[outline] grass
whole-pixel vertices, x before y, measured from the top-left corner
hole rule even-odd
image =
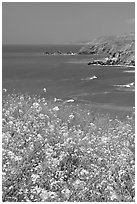
[[[94,112],[85,107],[76,104],[59,102],[47,101],[43,98],[37,96],[31,97],[28,95],[14,94],[3,97],[3,114],[2,125],[3,129],[2,142],[2,154],[3,161],[2,165],[3,171],[2,177],[3,201],[12,202],[39,202],[43,201],[48,202],[53,202],[57,201],[62,202],[66,201],[71,202],[75,201],[80,202],[131,202],[135,201],[135,152],[134,115],[127,116],[122,119],[106,114]]]

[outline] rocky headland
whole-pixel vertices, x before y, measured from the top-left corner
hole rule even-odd
[[[103,65],[126,65],[135,66],[135,36],[134,32],[129,34],[118,35],[110,36],[100,37],[96,39],[91,42],[86,43],[85,46],[84,46],[80,49],[78,54],[95,55],[102,55],[106,56],[102,58],[102,59],[89,62],[88,64]]]

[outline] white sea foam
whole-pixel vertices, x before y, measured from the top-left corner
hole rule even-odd
[[[84,78],[80,79],[86,81],[97,79],[98,78],[94,75],[95,76]]]
[[[135,83],[133,82],[130,83],[125,85],[115,85],[113,86],[120,87],[129,88],[135,85]]]
[[[131,73],[135,73],[135,70],[126,70],[124,71],[123,72]]]
[[[64,101],[68,103],[70,102],[74,102],[76,100],[72,99],[70,99],[68,100]]]
[[[7,89],[5,88],[3,88],[3,92],[7,92]]]
[[[55,97],[54,100],[54,102],[58,102],[63,100],[61,99],[59,99]]]
[[[103,92],[103,94],[107,94],[112,93],[108,91],[104,91],[106,92]]]

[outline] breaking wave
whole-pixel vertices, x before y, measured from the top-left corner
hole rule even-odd
[[[80,79],[83,81],[87,81],[97,79],[97,77],[95,75],[90,77],[84,78]]]
[[[121,87],[126,88],[133,88],[131,87],[135,86],[135,82],[131,82],[131,83],[124,85],[114,85],[114,86],[119,87],[123,88]]]

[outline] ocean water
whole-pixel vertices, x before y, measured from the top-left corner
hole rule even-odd
[[[62,52],[66,52],[71,51],[76,52],[80,49],[81,45],[50,45],[28,46],[24,45],[24,46],[19,45],[17,46],[3,46],[2,59],[2,83],[3,89],[7,89],[7,93],[3,92],[3,96],[5,94],[16,92],[34,94],[40,94],[41,97],[46,97],[47,99],[51,99],[56,97],[64,100],[73,99],[78,102],[92,103],[107,104],[119,106],[125,106],[131,107],[135,106],[135,94],[134,89],[128,87],[129,84],[135,81],[135,77],[134,68],[128,67],[102,66],[86,65],[91,59],[97,59],[102,56],[75,55],[67,56],[47,56],[42,53],[45,51],[54,52],[59,50]],[[47,92],[41,91],[46,88]]]

